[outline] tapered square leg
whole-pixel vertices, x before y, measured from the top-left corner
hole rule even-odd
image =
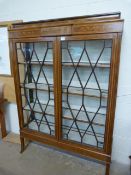
[[[107,163],[106,166],[106,170],[105,175],[110,175],[110,163]]]
[[[20,153],[24,153],[23,152],[25,149],[25,139],[22,137],[20,137],[21,145],[21,149]]]
[[[1,130],[2,138],[6,137],[7,135],[6,129],[5,118],[4,113],[2,107],[3,103],[1,104],[0,105],[1,105],[0,108],[0,120]]]

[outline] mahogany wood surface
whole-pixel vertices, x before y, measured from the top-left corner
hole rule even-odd
[[[115,111],[117,88],[118,75],[119,65],[120,49],[122,33],[123,29],[123,21],[120,17],[120,13],[111,13],[113,14],[108,14],[87,16],[52,20],[33,22],[21,23],[12,25],[9,30],[10,47],[11,53],[11,58],[13,61],[13,70],[15,83],[16,95],[18,109],[20,129],[21,143],[21,150],[24,151],[24,139],[27,138],[30,140],[36,141],[47,144],[66,150],[88,157],[96,159],[105,162],[106,166],[106,175],[109,175],[110,166],[111,158],[112,142],[113,130]],[[108,99],[108,103],[106,120],[106,124],[104,145],[104,149],[100,149],[71,141],[69,141],[62,139],[62,85],[62,73],[61,52],[61,48],[60,43],[63,36],[65,41],[77,41],[84,40],[107,39],[112,39],[113,43],[112,48],[112,57],[110,67],[109,90]],[[18,67],[18,62],[16,54],[16,42],[38,42],[40,41],[53,41],[53,62],[54,84],[55,106],[55,129],[56,131],[55,136],[52,136],[28,129],[24,127],[24,121],[23,116],[21,94],[19,74]]]
[[[7,100],[4,99],[0,99],[0,124],[1,134],[2,138],[6,137],[7,135],[6,126],[5,121],[5,117],[3,109],[4,102]]]

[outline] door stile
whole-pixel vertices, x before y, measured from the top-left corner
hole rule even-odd
[[[60,46],[60,42],[59,38],[56,38],[56,39],[53,44],[54,50],[53,48],[54,54],[53,52],[54,58],[54,87],[55,103],[55,117],[56,115],[55,122],[56,120],[55,124],[56,136],[57,140],[60,140],[61,136],[61,112],[62,110],[61,99],[62,90],[61,83],[62,85],[61,80],[62,76],[61,69],[61,57]]]
[[[14,80],[16,95],[16,99],[18,107],[18,112],[19,116],[18,114],[19,120],[19,125],[20,129],[23,129],[24,125],[23,113],[22,108],[21,92],[21,90],[19,84],[20,84],[19,75],[18,65],[17,58],[16,49],[16,45],[15,40],[14,42],[13,40],[9,42],[11,50],[11,56],[13,68],[13,72]]]
[[[58,84],[57,88],[58,102],[58,111],[59,109],[58,118],[58,125],[59,123],[58,128],[58,139],[61,140],[62,136],[62,127],[61,129],[62,125],[62,67],[61,63],[62,65],[61,60],[62,59],[61,52],[61,44],[60,40],[61,41],[60,37],[57,37],[56,44],[57,42],[57,51],[56,49],[57,57],[57,76],[58,82],[57,86]]]
[[[107,118],[105,136],[105,148],[104,148],[106,153],[110,155],[111,155],[112,148],[113,134],[114,123],[115,113],[116,102],[117,96],[118,74],[119,70],[120,54],[120,48],[121,38],[121,34],[116,34],[113,39],[113,43],[112,58],[110,75],[109,86],[110,84],[109,90],[108,105],[107,114]]]

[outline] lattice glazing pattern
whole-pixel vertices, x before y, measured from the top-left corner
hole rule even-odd
[[[62,51],[62,88],[63,86],[62,95],[62,127],[63,139],[73,141],[103,149],[104,147],[104,139],[106,116],[108,91],[110,66],[112,47],[112,40],[89,40],[87,41],[62,41],[61,45]]]
[[[54,107],[54,102],[53,81],[53,53],[52,42],[36,42],[32,43],[16,43],[17,51],[18,63],[19,67],[20,83],[21,88],[22,100],[24,119],[25,127],[41,132],[51,135],[55,135],[55,128]]]

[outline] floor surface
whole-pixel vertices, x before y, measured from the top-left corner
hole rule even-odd
[[[0,175],[104,175],[105,170],[105,166],[92,161],[87,160],[82,158],[71,155],[43,146],[42,146],[35,144],[30,144],[23,154],[19,153],[20,149],[20,145],[18,144],[14,144],[6,142],[0,142]],[[130,175],[128,171],[128,167],[113,164],[111,168],[111,172],[110,175]]]

